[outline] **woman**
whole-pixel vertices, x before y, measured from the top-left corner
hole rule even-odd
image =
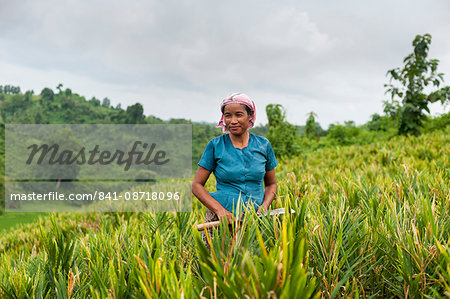
[[[238,215],[242,209],[237,211],[238,200],[241,200],[239,206],[252,204],[259,214],[262,211],[267,211],[276,194],[277,186],[274,169],[278,164],[269,141],[264,137],[253,135],[247,131],[255,125],[256,111],[254,102],[246,95],[242,93],[235,93],[223,100],[221,104],[222,117],[217,127],[222,127],[224,133],[229,133],[212,139],[205,148],[192,184],[192,193],[207,207],[206,222],[225,219],[231,224],[234,216]],[[217,191],[209,193],[204,187],[212,171],[215,175]]]

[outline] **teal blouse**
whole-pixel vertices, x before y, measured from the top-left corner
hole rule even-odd
[[[232,143],[228,133],[213,139],[208,143],[200,160],[198,165],[214,173],[216,180],[217,191],[209,193],[225,208],[236,215],[236,208],[239,198],[241,199],[240,206],[248,204],[252,202],[256,210],[262,204],[264,197],[264,187],[263,183],[266,172],[275,168],[278,164],[274,153],[270,143],[265,137],[257,136],[250,133],[248,146],[242,149],[235,148]]]

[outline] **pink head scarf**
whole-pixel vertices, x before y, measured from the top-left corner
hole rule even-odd
[[[249,124],[248,129],[252,128],[254,125],[256,118],[256,108],[254,103],[246,94],[242,93],[234,93],[229,96],[222,101],[220,109],[221,109],[222,113],[221,119],[216,127],[222,127],[222,129],[224,133],[229,131],[226,127],[224,121],[224,114],[223,116],[224,107],[229,104],[234,103],[242,104],[250,108],[252,117],[252,120],[249,121]]]

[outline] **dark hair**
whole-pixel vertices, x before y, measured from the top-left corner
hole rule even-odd
[[[248,105],[242,104],[241,103],[242,107],[243,105],[244,107],[247,112],[248,116],[252,115],[252,111],[251,111],[250,107],[246,106]],[[224,113],[224,109],[226,105],[222,108],[222,113]]]
[[[249,116],[252,115],[252,112],[250,108],[246,105],[244,105],[245,109],[246,109],[247,113]]]

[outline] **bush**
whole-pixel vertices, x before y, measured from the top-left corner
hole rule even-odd
[[[331,139],[337,142],[337,144],[342,145],[347,145],[356,144],[361,142],[360,138],[362,129],[351,124],[346,125],[346,126],[338,124],[336,125],[331,125],[329,129],[328,136]]]
[[[269,129],[267,137],[271,143],[276,156],[291,156],[296,154],[300,151],[296,146],[297,134],[297,130],[292,124],[288,123],[285,119],[285,110],[282,105],[278,104],[270,104],[266,106],[266,111],[268,119],[269,124],[268,125]]]
[[[429,118],[425,124],[424,131],[431,132],[431,131],[440,130],[444,129],[450,125],[450,112],[449,112],[434,118]]]

